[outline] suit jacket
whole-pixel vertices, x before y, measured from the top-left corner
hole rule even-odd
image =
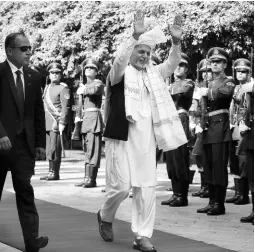
[[[45,115],[43,103],[42,99],[41,86],[41,78],[38,72],[27,67],[24,67],[25,96],[24,107],[24,114],[23,118],[24,126],[24,130],[26,134],[26,138],[31,154],[35,157],[35,148],[40,147],[45,148],[46,142],[45,119]],[[5,60],[5,62],[0,63],[0,138],[7,136],[10,140],[13,146],[14,141],[21,118],[20,108],[18,106],[18,100],[16,90],[15,81],[9,64]]]

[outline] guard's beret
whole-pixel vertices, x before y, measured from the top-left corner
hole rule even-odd
[[[50,64],[49,64],[47,68],[48,73],[49,72],[54,72],[52,71],[58,72],[62,72],[62,68],[60,64],[55,62],[54,62]]]
[[[97,71],[99,67],[99,65],[98,61],[92,58],[87,58],[89,59],[84,60],[82,64],[83,68],[87,69],[85,68],[89,67],[94,67]]]
[[[236,60],[235,59],[234,65],[233,65],[235,69],[245,69],[250,70],[251,68],[251,62],[248,60],[244,58],[240,58]]]
[[[180,63],[186,63],[188,67],[190,64],[190,59],[185,53],[181,53],[181,58]]]
[[[199,72],[200,71],[206,71],[206,69],[209,70],[211,70],[211,63],[205,59],[204,59],[200,61],[198,65]]]
[[[215,47],[211,48],[208,52],[208,56],[209,60],[211,60],[215,59],[228,61],[229,55],[228,57],[228,53],[222,48],[218,47]]]

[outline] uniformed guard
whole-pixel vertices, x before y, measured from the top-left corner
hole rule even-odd
[[[225,208],[224,204],[228,182],[228,171],[227,169],[229,153],[229,143],[232,139],[230,128],[229,115],[229,109],[235,87],[234,80],[229,78],[225,74],[225,70],[227,66],[228,56],[227,52],[223,49],[218,47],[214,47],[209,50],[208,57],[211,63],[213,78],[208,84],[208,88],[202,87],[200,91],[201,96],[208,96],[208,121],[207,130],[204,131],[203,148],[203,166],[205,174],[205,182],[209,184],[209,203],[207,207],[197,210],[198,213],[207,213],[207,215],[218,215],[225,214]]]
[[[189,152],[187,144],[181,146],[177,149],[166,152],[166,160],[168,176],[172,183],[173,192],[173,196],[168,200],[160,202],[163,205],[168,205],[172,207],[178,207],[187,206],[188,202],[189,174]],[[189,139],[189,117],[188,112],[192,103],[192,100],[195,83],[191,80],[186,78],[189,69],[190,59],[186,54],[182,53],[180,62],[178,66],[174,72],[174,78],[175,80],[170,87],[170,92],[174,101],[180,117],[187,139]]]
[[[252,197],[252,211],[250,215],[241,218],[240,221],[243,223],[252,223],[254,226],[254,80],[248,83],[243,85],[239,93],[245,93],[246,106],[244,114],[243,119],[239,124],[239,128],[241,137],[237,151],[238,154],[242,154],[246,156],[246,161],[244,169],[247,174],[248,179]]]
[[[46,124],[46,157],[49,161],[49,172],[47,176],[39,178],[42,180],[46,180],[48,181],[55,180],[60,180],[59,172],[61,163],[61,157],[62,151],[61,140],[62,134],[68,122],[68,116],[70,109],[70,91],[67,84],[61,82],[62,72],[62,66],[58,63],[52,63],[46,68],[49,73],[50,84],[45,87],[43,98],[44,98],[45,116]]]
[[[230,142],[230,155],[229,159],[230,167],[230,172],[235,175],[234,179],[235,191],[235,195],[232,197],[226,200],[226,203],[233,203],[236,205],[243,205],[249,203],[249,187],[247,175],[244,168],[246,161],[246,156],[242,153],[236,154],[236,149],[241,138],[239,127],[240,122],[243,120],[243,116],[246,109],[246,105],[245,93],[240,95],[240,90],[242,86],[249,81],[249,75],[251,70],[250,66],[251,64],[249,60],[242,58],[235,60],[233,65],[238,83],[235,88],[233,98],[230,107],[230,126],[232,130],[232,137],[233,141]]]
[[[83,109],[84,113],[83,118],[81,133],[82,133],[83,149],[85,153],[85,171],[84,180],[80,183],[75,184],[75,186],[80,186],[86,188],[96,187],[96,181],[98,170],[100,166],[101,157],[102,141],[102,136],[104,125],[102,116],[100,111],[102,102],[102,97],[104,93],[104,85],[101,80],[97,79],[96,78],[98,71],[98,62],[94,59],[90,58],[85,60],[82,64],[84,68],[86,79],[86,84],[81,84],[77,91],[77,95],[82,95],[84,99]]]
[[[205,183],[204,178],[204,170],[202,164],[202,147],[203,143],[202,132],[199,131],[199,127],[201,118],[202,114],[201,108],[201,104],[200,87],[204,87],[205,86],[205,82],[207,82],[212,79],[212,75],[211,66],[210,62],[205,59],[204,59],[199,62],[198,66],[198,70],[201,75],[201,81],[198,81],[194,91],[193,98],[193,102],[189,112],[191,116],[190,120],[191,130],[193,129],[195,137],[195,142],[193,148],[192,153],[195,157],[198,170],[200,174],[201,182],[201,187],[199,191],[193,193],[192,196],[195,197],[208,198],[209,196],[208,185]],[[194,122],[192,126],[192,114],[194,118],[193,120]],[[197,78],[200,79],[199,75]]]

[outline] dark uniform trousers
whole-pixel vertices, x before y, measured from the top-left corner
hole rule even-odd
[[[0,153],[0,200],[1,198],[4,184],[8,170],[12,171],[11,172],[14,190],[15,190],[17,209],[25,243],[26,247],[26,251],[37,251],[34,244],[35,240],[38,236],[39,222],[39,218],[37,210],[34,201],[34,193],[33,188],[31,185],[31,178],[34,174],[34,170],[35,160],[30,151],[24,133],[15,138],[13,145],[9,153]]]
[[[189,151],[188,144],[185,144],[176,149],[166,152],[166,159],[168,175],[171,179],[174,195],[174,196],[178,196],[181,201],[177,200],[170,206],[177,206],[188,205],[187,200],[189,184]],[[194,83],[188,79],[180,80],[174,82],[170,88],[170,92],[173,100],[175,104],[176,108],[179,112],[179,117],[181,121],[184,131],[188,140],[190,139],[189,124],[189,117],[187,113],[181,111],[181,109],[187,112],[190,108],[192,104],[192,100],[194,89]],[[180,204],[178,203],[184,201]]]
[[[87,165],[87,164],[93,167],[98,168],[100,167],[101,154],[102,140],[102,134],[100,133],[96,133],[88,132],[90,133],[82,134],[83,145],[83,149],[85,154],[85,165]]]
[[[50,164],[55,172],[58,174],[60,169],[61,159],[62,150],[60,136],[60,132],[48,131],[46,133],[46,158],[49,160]],[[64,135],[64,132],[63,133]]]
[[[184,144],[176,149],[166,152],[166,160],[168,176],[171,180],[173,191],[175,195],[181,194],[182,196],[186,198],[187,196],[189,184],[189,150],[187,144]],[[185,113],[180,113],[179,116],[181,120],[187,139],[188,138],[189,132],[189,118],[187,114]]]

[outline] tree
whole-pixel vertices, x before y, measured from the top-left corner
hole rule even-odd
[[[117,47],[132,33],[132,26],[133,12],[137,9],[144,11],[148,20],[161,27],[168,39],[167,43],[158,45],[155,52],[163,61],[168,54],[171,42],[167,24],[172,22],[176,13],[182,14],[184,21],[184,32],[182,44],[182,50],[192,58],[193,72],[198,61],[204,58],[209,48],[219,46],[227,49],[231,58],[248,57],[253,46],[254,22],[254,3],[250,1],[220,1],[216,2],[202,1],[183,2],[165,1],[132,2],[68,1],[43,1],[35,2],[1,2],[0,11],[0,35],[1,43],[10,32],[23,29],[31,41],[33,48],[32,64],[38,65],[44,69],[51,61],[59,61],[65,70],[64,74],[67,81],[77,83],[81,70],[80,65],[87,57],[94,56],[99,60],[102,66],[100,76],[104,80],[112,64]],[[2,45],[0,60],[4,59],[4,51]],[[230,74],[231,67],[227,70]]]

